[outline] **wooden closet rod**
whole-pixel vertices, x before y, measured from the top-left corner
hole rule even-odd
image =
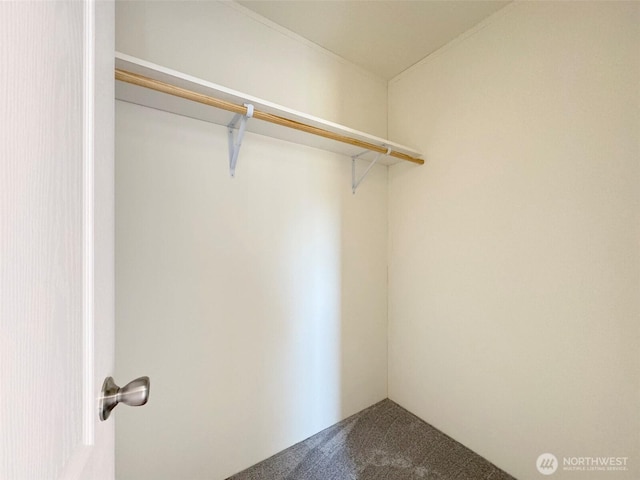
[[[247,107],[209,96],[130,72],[115,68],[115,79],[175,96],[235,113],[245,115],[247,111]],[[387,149],[383,147],[296,121],[255,109],[253,114],[254,118],[323,137],[362,148],[366,150],[382,153],[386,153]],[[399,152],[391,150],[390,156],[418,164],[424,164],[424,160]]]

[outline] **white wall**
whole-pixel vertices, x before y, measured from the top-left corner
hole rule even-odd
[[[389,307],[389,397],[522,480],[540,478],[534,461],[544,451],[563,456],[629,456],[629,472],[556,472],[554,479],[640,479],[640,323],[639,174],[640,144],[640,3],[522,2],[508,7],[464,38],[454,42],[395,79],[389,86],[390,138],[419,146],[428,161],[420,170],[400,164],[389,169],[390,264]]]
[[[350,160],[334,154],[249,134],[244,139],[235,179],[229,179],[226,128],[125,103],[117,102],[116,143],[116,292],[117,324],[116,379],[123,383],[141,374],[152,377],[149,405],[138,409],[122,407],[117,413],[117,479],[223,479],[386,397],[387,279],[387,167],[375,167],[354,197],[351,193]],[[345,62],[269,27],[227,5],[213,2],[191,3],[137,2],[117,4],[117,37],[119,50],[299,109],[384,135],[386,126],[386,85]],[[351,109],[355,105],[368,105],[368,112]]]

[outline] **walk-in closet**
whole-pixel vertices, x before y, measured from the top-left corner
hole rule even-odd
[[[365,0],[246,0],[158,1],[58,0],[49,2],[0,1],[0,480],[565,480],[639,480],[640,473],[640,1]]]

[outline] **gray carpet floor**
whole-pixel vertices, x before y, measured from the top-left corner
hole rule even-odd
[[[514,480],[514,478],[451,438],[418,418],[390,400],[384,400],[238,474],[227,480],[405,480],[414,479],[447,480]]]

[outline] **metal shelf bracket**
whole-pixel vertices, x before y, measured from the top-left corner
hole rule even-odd
[[[246,128],[246,124],[249,118],[252,118],[254,111],[254,106],[251,104],[244,104],[247,109],[246,115],[236,114],[228,125],[229,160],[230,176],[235,178],[235,172],[238,156]],[[235,140],[234,139],[234,131],[239,119],[240,123]]]
[[[376,157],[373,160],[358,179],[356,179],[356,160],[366,154],[371,152],[370,150],[366,150],[356,155],[352,156],[352,193],[355,195],[357,188],[380,158],[389,156],[391,152],[391,148],[387,146],[387,150],[386,153],[377,153]]]

